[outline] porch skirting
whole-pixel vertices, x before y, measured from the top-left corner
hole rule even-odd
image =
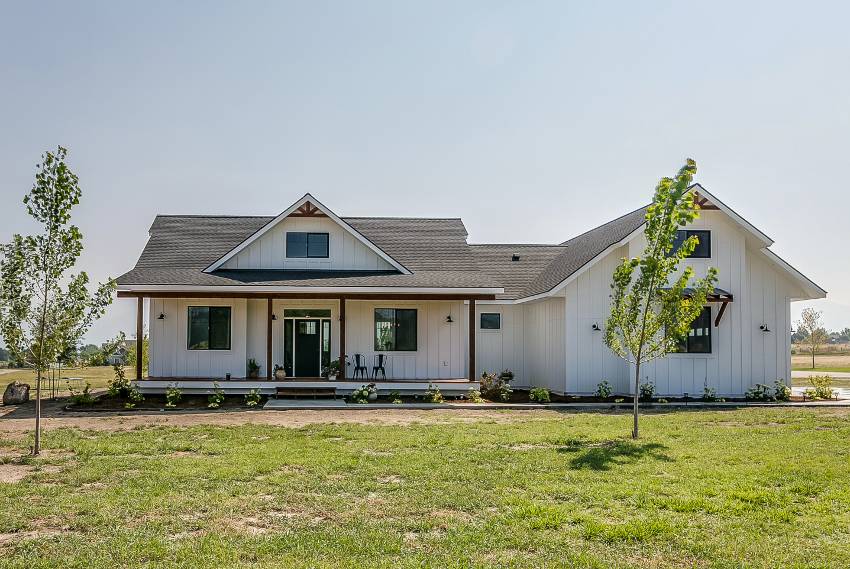
[[[375,383],[381,396],[394,391],[407,395],[424,394],[430,384],[436,385],[444,395],[455,396],[466,394],[469,389],[480,389],[480,383],[462,378],[433,380],[390,380],[382,381],[360,380],[340,380],[336,381],[320,380],[290,380],[276,381],[241,379],[222,380],[186,378],[178,379],[159,378],[132,381],[143,394],[164,394],[169,386],[176,386],[185,394],[203,395],[214,393],[215,382],[228,395],[243,395],[254,389],[265,395],[275,395],[278,387],[295,388],[321,388],[336,387],[338,395],[347,395],[366,384]]]

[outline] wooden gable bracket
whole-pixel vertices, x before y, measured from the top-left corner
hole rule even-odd
[[[715,327],[719,327],[719,324],[725,311],[728,304],[729,304],[730,300],[727,300],[722,302],[720,309],[715,319],[714,323]]]
[[[309,201],[307,201],[301,206],[290,214],[289,217],[328,217],[320,209]]]

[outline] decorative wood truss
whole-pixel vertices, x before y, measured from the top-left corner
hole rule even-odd
[[[324,213],[316,206],[309,201],[307,201],[301,206],[290,214],[289,213],[289,217],[326,217],[328,216]]]
[[[706,197],[701,197],[698,192],[694,192],[694,203],[699,209],[704,210],[718,210],[718,207],[710,203]]]
[[[719,324],[726,310],[728,304],[734,301],[734,299],[732,294],[724,290],[717,288],[715,288],[713,292],[707,295],[706,300],[707,303],[719,303],[721,305],[714,322],[715,327],[719,327]],[[691,296],[692,292],[692,289],[687,288],[683,291],[686,298]]]

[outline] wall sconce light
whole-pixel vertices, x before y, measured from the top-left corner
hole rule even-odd
[[[453,323],[454,321],[450,313],[447,317],[446,315],[446,323]]]
[[[164,313],[160,313],[160,315],[156,318],[159,320],[163,320],[165,319],[165,315]]]
[[[273,313],[271,317],[272,322],[277,320],[277,317],[275,313]]]
[[[771,330],[769,329],[767,324],[763,324],[761,325],[760,325],[759,329],[764,332],[767,333],[771,332]]]
[[[601,329],[598,324],[599,323],[594,323],[591,328],[592,328],[593,331],[601,331]]]

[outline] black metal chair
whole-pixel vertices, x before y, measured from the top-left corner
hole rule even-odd
[[[385,354],[375,354],[372,371],[372,378],[376,380],[379,371],[382,375],[383,380],[387,379],[385,368],[385,365],[388,358]]]
[[[354,371],[353,378],[356,379],[359,373],[362,379],[366,379],[368,376],[368,370],[365,364],[365,356],[362,354],[354,354],[355,363],[355,367]]]

